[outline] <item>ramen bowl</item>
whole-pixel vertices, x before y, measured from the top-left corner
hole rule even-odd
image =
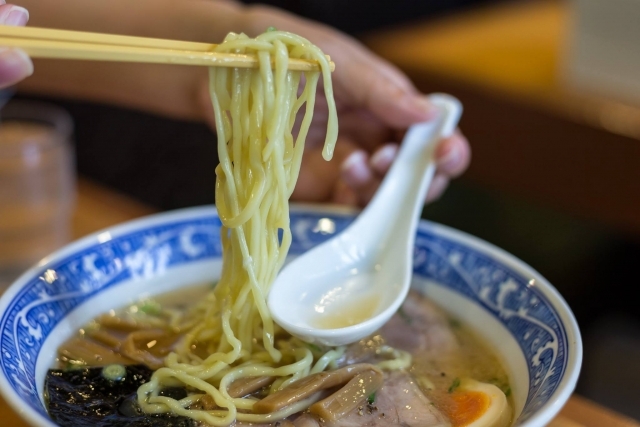
[[[21,276],[0,299],[0,390],[6,400],[31,426],[55,426],[47,414],[43,393],[46,371],[55,364],[56,348],[83,325],[100,313],[132,303],[142,298],[215,279],[221,268],[220,222],[213,207],[202,207],[155,215],[116,226],[77,241],[49,256]],[[422,221],[418,228],[415,245],[413,287],[423,293],[475,331],[497,354],[509,376],[515,414],[515,426],[543,427],[557,414],[574,390],[581,364],[582,348],[578,327],[570,309],[555,289],[536,271],[511,255],[477,238],[438,224]],[[298,206],[291,210],[291,226],[293,237],[290,255],[298,255],[345,229],[354,219],[354,212],[341,209]]]

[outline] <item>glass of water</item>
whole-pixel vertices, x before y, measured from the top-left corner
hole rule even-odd
[[[44,256],[68,242],[71,235],[71,218],[75,197],[75,180],[73,152],[70,143],[72,120],[64,110],[48,104],[28,101],[10,101],[0,112],[0,293],[25,270]]]

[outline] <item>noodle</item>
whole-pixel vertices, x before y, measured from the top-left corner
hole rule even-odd
[[[210,88],[218,135],[218,150],[220,163],[216,169],[216,204],[222,224],[223,267],[220,281],[212,293],[181,318],[172,315],[171,326],[189,325],[175,352],[166,357],[164,364],[138,391],[138,401],[146,413],[173,413],[215,426],[227,426],[236,420],[251,422],[276,421],[308,407],[322,397],[314,396],[271,414],[250,413],[256,399],[229,396],[228,388],[237,379],[252,377],[275,377],[269,392],[275,392],[305,376],[325,370],[344,353],[344,348],[329,349],[314,362],[314,355],[303,343],[290,337],[276,343],[279,331],[272,319],[266,304],[267,291],[285,260],[291,241],[288,203],[299,174],[305,140],[312,120],[317,86],[321,74],[329,109],[329,118],[323,156],[327,161],[331,158],[337,135],[337,115],[333,99],[329,63],[321,51],[303,38],[286,32],[270,31],[254,39],[231,33],[216,51],[239,53],[255,53],[259,59],[259,69],[210,68]],[[186,386],[200,396],[206,395],[217,405],[215,410],[194,409],[194,396],[179,400],[159,395],[161,388],[178,385]],[[312,59],[319,63],[322,72],[288,71],[289,58]],[[305,107],[297,138],[293,134],[297,115]],[[298,89],[303,78],[305,83],[300,96]],[[195,349],[202,349],[207,356],[203,358]]]

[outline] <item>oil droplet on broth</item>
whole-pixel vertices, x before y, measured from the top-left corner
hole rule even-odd
[[[377,311],[381,298],[377,295],[370,295],[359,298],[356,304],[352,303],[332,304],[327,307],[324,313],[318,314],[316,319],[312,322],[315,327],[322,329],[337,329],[352,326],[360,323],[372,317]]]

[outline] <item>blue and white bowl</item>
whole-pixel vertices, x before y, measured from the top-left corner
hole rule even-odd
[[[45,372],[54,362],[57,347],[82,325],[100,313],[131,303],[143,297],[214,279],[220,268],[219,220],[213,207],[202,207],[151,216],[102,231],[65,247],[42,261],[16,281],[0,299],[0,390],[7,401],[33,426],[55,426],[48,418],[43,398]],[[582,346],[579,331],[572,313],[558,292],[537,272],[511,255],[474,237],[440,225],[423,221],[418,230],[414,258],[414,287],[478,332],[501,358],[510,377],[515,406],[516,426],[543,427],[557,414],[574,390],[581,364]],[[298,207],[292,210],[291,225],[293,236],[291,255],[300,254],[344,229],[354,218],[353,213],[339,209]]]

